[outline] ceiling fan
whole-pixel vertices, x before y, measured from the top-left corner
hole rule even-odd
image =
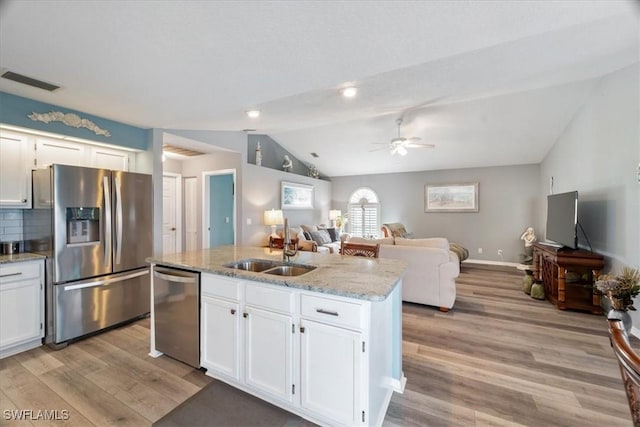
[[[377,151],[389,148],[391,155],[399,154],[403,156],[407,154],[407,148],[435,148],[435,144],[417,143],[422,139],[418,137],[405,137],[401,136],[400,128],[403,121],[402,117],[396,120],[399,134],[388,143],[374,143],[374,145],[384,145],[386,146],[369,151]]]

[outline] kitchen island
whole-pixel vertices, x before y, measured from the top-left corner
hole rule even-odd
[[[149,258],[150,264],[200,272],[200,363],[209,375],[321,425],[381,425],[393,392],[402,392],[405,379],[402,372],[402,326],[401,286],[406,263],[402,261],[301,252],[291,259],[291,264],[313,269],[299,276],[285,276],[228,267],[249,260],[282,261],[282,251],[265,248],[228,246]],[[152,303],[151,356],[161,355],[155,348],[154,311]]]

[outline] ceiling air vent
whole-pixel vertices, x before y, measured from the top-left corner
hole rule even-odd
[[[20,83],[34,87],[52,92],[60,88],[59,86],[42,81],[29,77],[16,73],[9,71],[5,71],[1,77]]]
[[[314,152],[312,152],[310,153],[312,157],[317,158],[320,156],[316,153]]]

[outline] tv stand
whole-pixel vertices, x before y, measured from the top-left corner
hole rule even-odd
[[[593,292],[595,280],[604,265],[604,261],[601,255],[584,250],[550,246],[542,243],[534,243],[534,258],[533,262],[534,280],[539,283],[543,282],[546,298],[560,309],[573,309],[587,311],[597,314],[601,314],[602,310],[600,306],[600,296]]]

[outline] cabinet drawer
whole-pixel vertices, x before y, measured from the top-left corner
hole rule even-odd
[[[293,310],[293,306],[294,296],[292,292],[275,289],[272,287],[261,286],[248,283],[245,289],[245,299],[247,304],[257,307],[261,307],[290,314]]]
[[[40,262],[18,262],[0,266],[0,283],[5,283],[34,278],[40,277]]]
[[[206,295],[220,297],[225,299],[237,301],[240,295],[240,281],[219,276],[206,274],[201,274],[201,294]]]
[[[326,323],[352,328],[361,329],[363,324],[365,311],[362,304],[303,294],[301,297],[301,313],[302,317]]]

